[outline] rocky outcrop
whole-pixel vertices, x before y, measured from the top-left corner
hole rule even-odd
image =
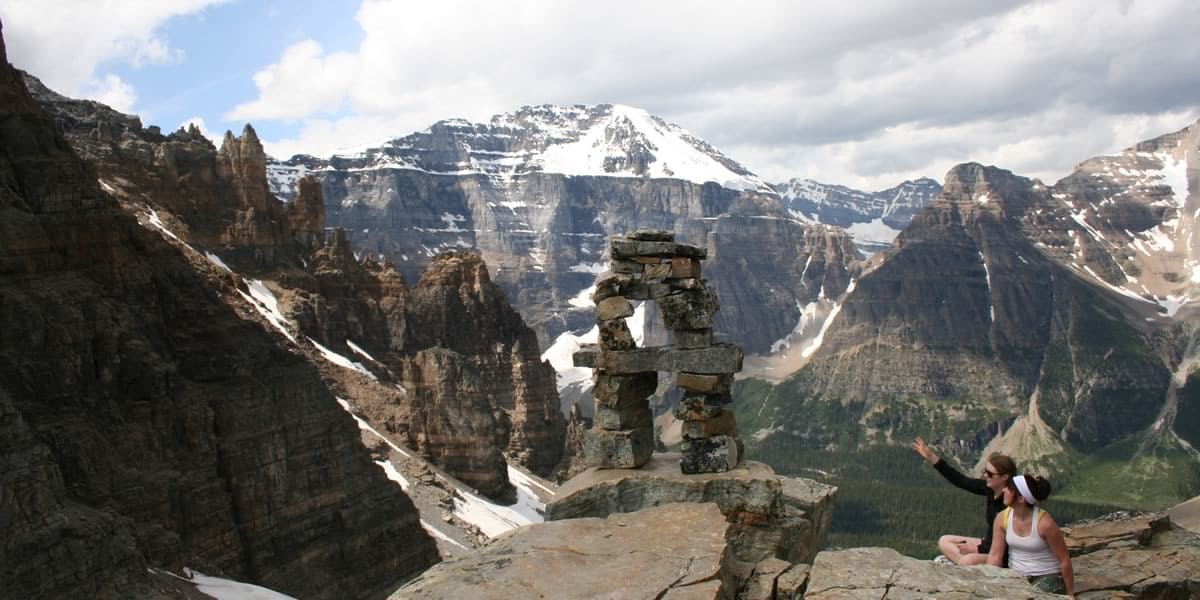
[[[1165,515],[1139,515],[1116,514],[1106,518],[1072,525],[1064,528],[1076,575],[1076,594],[1081,600],[1118,597],[1127,598],[1192,598],[1200,594],[1200,534],[1178,527]]]
[[[889,548],[855,548],[844,550],[823,552],[817,555],[809,575],[803,600],[832,600],[864,598],[951,598],[964,600],[994,598],[1017,598],[1033,600],[1051,600],[1063,596],[1035,591],[1024,577],[1014,571],[988,566],[966,568],[938,564],[904,556]]]
[[[306,176],[299,179],[297,185],[298,191],[287,206],[287,225],[294,239],[305,249],[310,251],[315,250],[323,244],[325,235],[325,222],[324,201],[319,182],[311,176]]]
[[[482,597],[517,600],[532,598],[587,599],[601,595],[614,598],[686,598],[733,599],[737,586],[725,541],[728,525],[714,504],[672,504],[630,514],[615,514],[605,518],[586,518],[532,525],[503,535],[471,555],[439,564],[394,593],[392,599],[433,599]]]
[[[560,411],[552,367],[540,360],[536,336],[507,301],[506,294],[491,282],[486,264],[475,253],[448,253],[437,257],[410,292],[407,308],[408,322],[421,325],[410,327],[404,345],[407,351],[438,347],[447,349],[464,357],[478,374],[483,395],[495,411],[501,411],[510,424],[512,433],[500,448],[539,476],[551,473],[562,458],[566,420]]]
[[[253,128],[247,124],[239,138],[227,131],[219,151],[194,126],[163,136],[156,127],[144,128],[137,116],[125,115],[99,103],[66,98],[45,87],[35,76],[23,74],[27,86],[77,152],[94,166],[100,179],[128,211],[162,211],[171,220],[171,229],[185,241],[220,253],[223,259],[239,271],[261,272],[279,265],[293,265],[298,251],[312,248],[311,206],[312,190],[301,209],[304,215],[295,215],[271,194],[265,179],[265,154]],[[294,240],[290,225],[294,219],[302,228]]]
[[[353,421],[340,409],[314,369],[217,298],[175,248],[141,227],[97,186],[97,173],[80,161],[28,93],[18,73],[4,62],[0,71],[0,303],[5,332],[0,341],[0,475],[7,493],[0,500],[0,517],[5,533],[0,544],[0,577],[7,596],[72,598],[167,597],[175,592],[149,580],[148,566],[178,571],[184,566],[253,582],[301,597],[372,597],[437,560],[436,549],[419,525],[411,503],[366,456]]]
[[[837,489],[804,479],[780,477],[764,464],[746,461],[728,472],[685,475],[680,473],[678,467],[679,454],[657,454],[640,469],[588,469],[562,486],[554,499],[546,506],[546,519],[552,521],[634,512],[651,507],[680,502],[715,502],[731,526],[729,535],[732,553],[747,571],[760,561],[774,557],[793,563],[810,562],[825,540],[829,530]]]

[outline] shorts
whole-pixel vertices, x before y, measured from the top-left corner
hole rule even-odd
[[[1049,593],[1060,594],[1066,594],[1066,589],[1061,574],[1054,574],[1032,576],[1027,578],[1031,585],[1037,590]]]

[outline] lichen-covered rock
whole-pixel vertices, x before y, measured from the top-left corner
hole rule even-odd
[[[685,429],[685,438],[681,450],[680,468],[682,473],[686,474],[707,473],[718,473],[727,471],[735,467],[739,461],[739,449],[736,439],[729,435],[715,435],[689,439]],[[690,422],[701,427],[700,435],[708,434],[703,425],[708,421]],[[723,411],[723,415],[730,411]]]
[[[587,465],[607,469],[632,469],[640,467],[649,461],[655,449],[653,427],[640,427],[635,429],[607,430],[594,427],[584,434],[584,457]]]

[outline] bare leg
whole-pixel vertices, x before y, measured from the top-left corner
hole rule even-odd
[[[958,564],[963,565],[981,565],[986,564],[988,556],[987,554],[976,553],[964,554]]]
[[[983,561],[978,562],[964,563],[964,557],[978,554],[978,548],[981,541],[979,538],[971,538],[962,536],[950,535],[945,535],[940,538],[938,542],[938,546],[941,553],[956,564],[980,564],[986,561],[986,555],[978,555],[983,557]]]

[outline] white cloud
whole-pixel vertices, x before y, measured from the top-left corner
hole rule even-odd
[[[238,105],[224,117],[229,120],[276,119],[288,120],[338,110],[349,86],[355,84],[356,56],[346,53],[323,54],[322,47],[315,40],[307,39],[286,48],[279,62],[255,73],[254,81],[260,95],[255,101]]]
[[[89,90],[112,89],[113,81],[108,73],[102,71],[105,65],[115,62],[127,63],[135,67],[178,61],[182,55],[157,33],[158,28],[171,17],[193,13],[225,0],[157,0],[153,2],[126,0],[99,2],[92,0],[0,0],[0,17],[5,25],[4,34],[10,62],[37,75],[52,89],[71,96],[85,95]]]
[[[119,77],[113,74],[108,74],[100,78],[87,82],[81,93],[85,96],[94,99],[119,111],[128,113],[132,111],[136,96],[134,89]]]
[[[974,160],[1054,181],[1079,161],[1184,126],[1200,115],[1200,40],[1189,31],[1200,18],[1200,4],[1186,0],[1147,2],[1064,0],[1031,3],[883,2],[863,11],[852,3],[772,2],[744,5],[716,1],[670,2],[475,2],[456,0],[419,4],[389,0],[364,0],[357,14],[364,38],[353,52],[327,53],[313,40],[297,44],[254,77],[260,96],[231,110],[231,118],[303,120],[299,135],[267,144],[272,153],[302,151],[326,156],[338,147],[407,134],[447,117],[481,120],[526,104],[622,103],[643,107],[700,135],[770,181],[802,176],[873,189],[889,188],[901,179],[926,175],[940,179],[953,164]]]

